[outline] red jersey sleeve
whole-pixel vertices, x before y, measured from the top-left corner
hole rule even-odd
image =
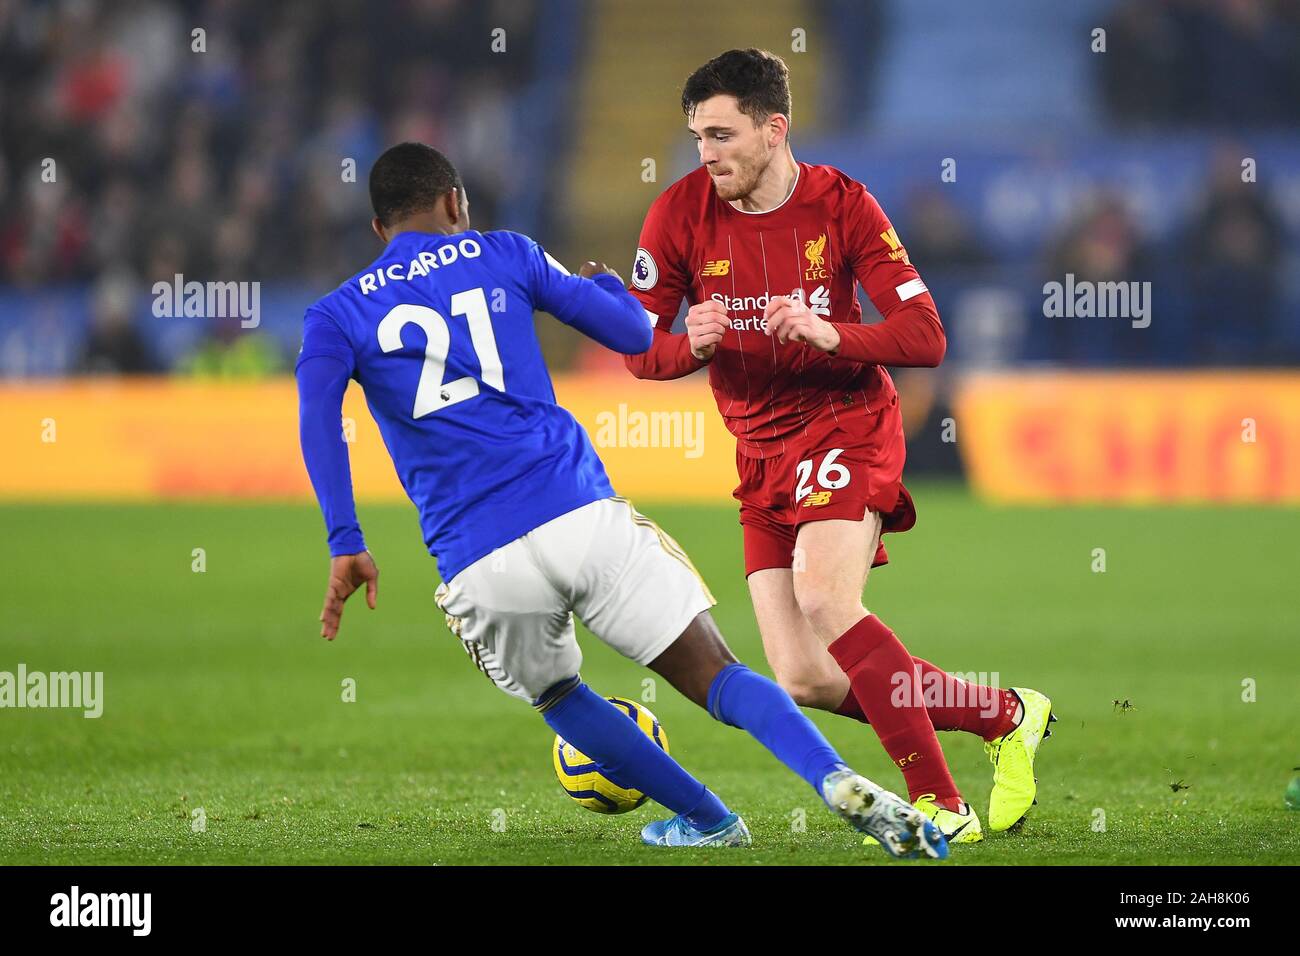
[[[845,212],[847,247],[853,273],[885,321],[869,325],[836,325],[841,337],[840,347],[832,354],[858,362],[903,367],[935,367],[942,361],[946,348],[946,337],[933,299],[908,257],[907,252],[878,202],[865,188],[856,183]]]
[[[632,270],[630,290],[650,316],[654,329],[652,345],[645,353],[625,356],[625,363],[634,376],[644,379],[668,380],[682,377],[707,365],[691,353],[688,335],[670,332],[691,278],[691,270],[684,246],[682,228],[670,214],[672,194],[664,193],[651,205],[643,225]]]

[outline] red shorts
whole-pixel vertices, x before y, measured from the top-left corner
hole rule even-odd
[[[732,494],[740,501],[740,523],[743,527],[746,576],[762,568],[791,568],[798,526],[806,522],[831,519],[863,520],[868,509],[882,514],[884,532],[904,532],[915,526],[916,514],[912,500],[901,480],[906,453],[900,412],[896,396],[889,405],[846,429],[833,422],[802,443],[773,458],[755,459],[736,453],[740,484]],[[874,557],[872,567],[886,563],[889,559],[882,541]]]

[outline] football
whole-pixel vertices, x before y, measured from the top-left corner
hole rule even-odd
[[[602,774],[597,764],[557,735],[552,746],[553,765],[561,787],[572,800],[591,811],[606,814],[626,813],[639,807],[648,799],[640,790],[622,787]],[[653,713],[642,705],[629,699],[612,696],[605,698],[625,713],[639,728],[665,751],[669,752],[667,735]]]

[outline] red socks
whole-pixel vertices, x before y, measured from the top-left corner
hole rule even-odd
[[[975,734],[986,740],[991,740],[1011,731],[1015,727],[1014,716],[1020,705],[1019,699],[1012,691],[968,683],[945,672],[925,660],[915,659],[928,714],[936,730],[959,730]],[[939,706],[930,706],[936,696],[943,703]]]
[[[966,682],[954,677],[927,661],[913,657],[919,687],[930,721],[936,731],[963,731],[974,734],[987,741],[1006,734],[1015,727],[1015,714],[1020,705],[1019,699],[1012,691]],[[864,722],[869,722],[852,690],[834,713]]]
[[[909,684],[915,683],[916,664],[893,632],[874,615],[867,615],[829,646],[830,653],[849,678],[853,695],[887,751],[903,773],[911,801],[923,794],[933,794],[940,801],[959,796],[959,791],[949,772],[932,723],[923,704],[909,697],[901,702],[895,699],[901,680],[894,675],[912,675]]]
[[[856,697],[851,686],[849,691],[841,705],[833,713],[844,716],[865,723],[869,722]]]

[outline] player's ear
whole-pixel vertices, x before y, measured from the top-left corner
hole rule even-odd
[[[789,119],[782,114],[776,113],[769,118],[768,127],[771,146],[775,148],[788,141]]]
[[[372,229],[379,239],[386,245],[388,242],[388,238],[385,233],[385,229],[381,221],[378,217],[372,217]]]
[[[442,197],[448,221],[451,225],[459,226],[462,231],[469,229],[468,204],[468,197],[462,189],[452,189]]]

